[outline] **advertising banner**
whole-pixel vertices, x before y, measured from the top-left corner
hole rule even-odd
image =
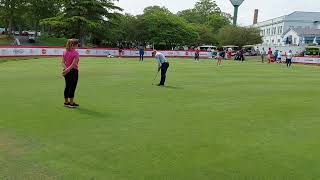
[[[295,63],[310,64],[320,64],[320,57],[293,57],[292,62]]]
[[[55,47],[35,46],[0,46],[0,57],[17,57],[40,56],[61,56],[66,49],[63,47]],[[92,57],[106,57],[109,55],[113,56],[132,57],[139,57],[139,50],[125,49],[120,53],[118,49],[108,48],[79,48],[77,50],[81,56]],[[166,51],[159,51],[168,57],[194,57],[195,52],[191,51],[173,51],[170,50]],[[200,52],[200,57],[205,58],[212,58],[212,52]],[[148,50],[143,54],[147,57],[152,57],[152,51]]]

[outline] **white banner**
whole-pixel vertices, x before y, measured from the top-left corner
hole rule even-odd
[[[295,63],[311,64],[320,64],[320,57],[293,57],[292,62]]]
[[[60,47],[4,47],[0,46],[0,57],[17,57],[22,56],[20,57],[27,56],[61,56],[65,50],[64,48]],[[77,49],[77,50],[81,56],[106,56],[110,55],[114,56],[118,56],[119,53],[117,49],[100,49],[96,48],[98,49]]]
[[[13,47],[15,46],[0,46],[0,57],[15,57],[38,56],[61,56],[66,49],[62,47],[47,47],[19,46]],[[104,48],[81,48],[77,50],[81,56],[96,57],[105,57],[109,55],[115,56],[119,56],[120,53],[118,49]],[[168,57],[194,57],[195,52],[191,51],[159,51]],[[139,50],[134,50],[126,49],[121,52],[121,56],[126,57],[139,57]],[[212,58],[212,52],[200,52],[200,56],[203,58]],[[152,57],[152,51],[148,50],[143,54],[147,57]]]

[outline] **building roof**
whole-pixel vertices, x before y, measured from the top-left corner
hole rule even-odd
[[[308,28],[293,28],[289,29],[287,32],[283,33],[285,34],[292,30],[292,31],[296,32],[299,36],[316,35],[319,35],[320,37],[320,29]]]
[[[265,26],[274,23],[286,21],[296,21],[313,22],[319,22],[320,20],[320,12],[308,12],[300,11],[296,11],[288,15],[278,17],[264,21],[260,22],[252,26],[258,27],[261,26]]]
[[[310,21],[314,22],[316,21],[320,21],[320,12],[306,12],[300,11],[296,11],[290,14],[285,16],[285,20],[288,21],[307,21],[311,22]]]

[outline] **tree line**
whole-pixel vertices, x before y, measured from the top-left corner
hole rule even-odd
[[[231,26],[232,15],[222,12],[214,0],[200,0],[196,2],[193,8],[184,10],[177,13],[170,12],[166,7],[154,6],[146,7],[141,15],[137,15],[123,14],[121,7],[116,6],[114,0],[0,0],[0,27],[5,27],[8,32],[27,30],[40,31],[47,36],[55,37],[76,38],[80,39],[83,45],[90,44],[100,46],[129,46],[141,44],[151,44],[160,49],[166,49],[178,46],[219,45],[235,45],[242,46],[248,44],[254,44],[261,43],[261,38],[259,30],[254,28],[238,27]]]

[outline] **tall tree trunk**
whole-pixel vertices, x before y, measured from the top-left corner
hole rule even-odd
[[[12,35],[13,27],[13,17],[11,17],[13,16],[9,17],[8,26],[8,35]]]
[[[80,45],[82,48],[85,47],[85,37],[86,36],[82,35],[80,37]]]
[[[35,24],[35,29],[34,27],[35,31],[35,36],[37,39],[38,35],[38,27],[39,21],[36,21]]]

